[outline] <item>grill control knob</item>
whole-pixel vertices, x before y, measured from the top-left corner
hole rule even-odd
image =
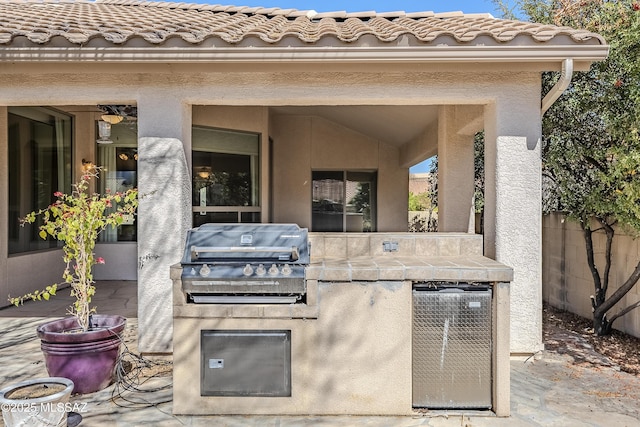
[[[269,275],[274,276],[278,274],[279,272],[279,270],[276,264],[272,264],[268,271]]]
[[[258,276],[262,276],[266,274],[266,271],[265,267],[261,264],[257,267],[256,272],[256,273]]]
[[[242,271],[245,276],[250,276],[252,275],[254,270],[253,269],[250,264],[246,264]]]
[[[283,276],[289,276],[292,272],[292,271],[291,267],[287,264],[283,265],[281,272]]]
[[[204,264],[201,268],[199,274],[201,275],[199,276],[205,277],[209,275],[211,270],[210,269],[207,265],[208,264]]]

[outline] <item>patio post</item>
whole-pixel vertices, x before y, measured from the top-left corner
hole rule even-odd
[[[169,272],[171,265],[179,263],[182,257],[186,233],[191,226],[191,181],[189,168],[191,147],[191,108],[177,98],[156,90],[143,94],[138,101],[139,173],[138,183],[141,197],[138,212],[138,344],[140,353],[166,353],[172,351],[173,318],[172,313],[172,283]]]
[[[522,84],[506,87],[499,98],[485,107],[485,255],[513,268],[514,276],[510,291],[511,299],[511,353],[534,353],[542,349],[542,276],[541,262],[542,258],[541,171],[541,124],[539,75],[532,75],[528,79],[523,77]]]
[[[482,129],[482,108],[478,106],[454,106],[440,106],[438,121],[438,231],[447,232],[475,232],[474,197],[474,137],[476,132]]]

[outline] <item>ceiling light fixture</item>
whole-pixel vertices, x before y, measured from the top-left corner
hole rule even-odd
[[[106,114],[101,116],[101,119],[113,125],[120,123],[124,118],[123,116],[119,115],[110,114]]]
[[[97,107],[100,111],[102,115],[102,120],[115,124],[119,123],[125,119],[130,120],[135,120],[137,117],[137,107],[133,105],[111,104],[98,104]]]

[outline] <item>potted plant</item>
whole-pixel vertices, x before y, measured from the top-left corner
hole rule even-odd
[[[0,392],[0,403],[4,423],[6,427],[40,426],[67,426],[67,410],[70,406],[69,401],[74,385],[72,381],[66,378],[53,377],[49,378],[41,378],[29,380],[5,387]]]
[[[26,300],[47,300],[54,295],[60,285],[69,285],[75,302],[69,309],[70,317],[44,323],[37,328],[49,376],[71,378],[75,384],[74,393],[90,393],[110,385],[121,341],[120,335],[126,326],[126,319],[120,316],[97,315],[90,302],[96,290],[92,272],[94,264],[104,264],[104,259],[95,256],[94,250],[99,234],[108,227],[117,227],[123,223],[125,216],[134,215],[138,205],[138,189],[130,189],[125,192],[107,192],[103,195],[89,192],[90,179],[98,177],[98,167],[84,172],[79,182],[75,183],[70,194],[55,192],[56,201],[44,209],[27,214],[21,221],[22,225],[34,223],[38,218],[42,219],[39,236],[45,240],[49,235],[63,243],[63,259],[66,265],[63,275],[64,282],[52,285],[16,298],[8,298],[12,304],[19,305]]]

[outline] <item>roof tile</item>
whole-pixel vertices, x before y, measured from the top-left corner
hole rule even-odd
[[[421,43],[434,43],[439,36],[450,36],[459,44],[471,43],[480,36],[487,36],[499,43],[507,43],[519,36],[527,36],[536,42],[546,42],[559,35],[567,35],[576,43],[594,40],[601,44],[606,44],[601,36],[590,32],[563,27],[497,19],[488,14],[464,14],[460,12],[441,13],[425,12],[406,13],[401,11],[380,13],[373,11],[350,13],[342,11],[321,13],[291,9],[197,4],[174,2],[149,2],[132,0],[0,0],[0,45],[10,45],[15,38],[21,36],[38,45],[49,43],[53,38],[62,37],[74,45],[81,45],[94,38],[101,38],[110,43],[121,45],[134,38],[141,38],[151,45],[160,45],[170,38],[181,38],[184,42],[196,45],[210,38],[216,38],[230,44],[238,44],[248,37],[256,37],[268,44],[276,44],[288,36],[293,36],[305,43],[315,43],[326,37],[333,37],[345,43],[355,42],[367,34],[383,42],[392,42],[404,35],[412,35]]]

